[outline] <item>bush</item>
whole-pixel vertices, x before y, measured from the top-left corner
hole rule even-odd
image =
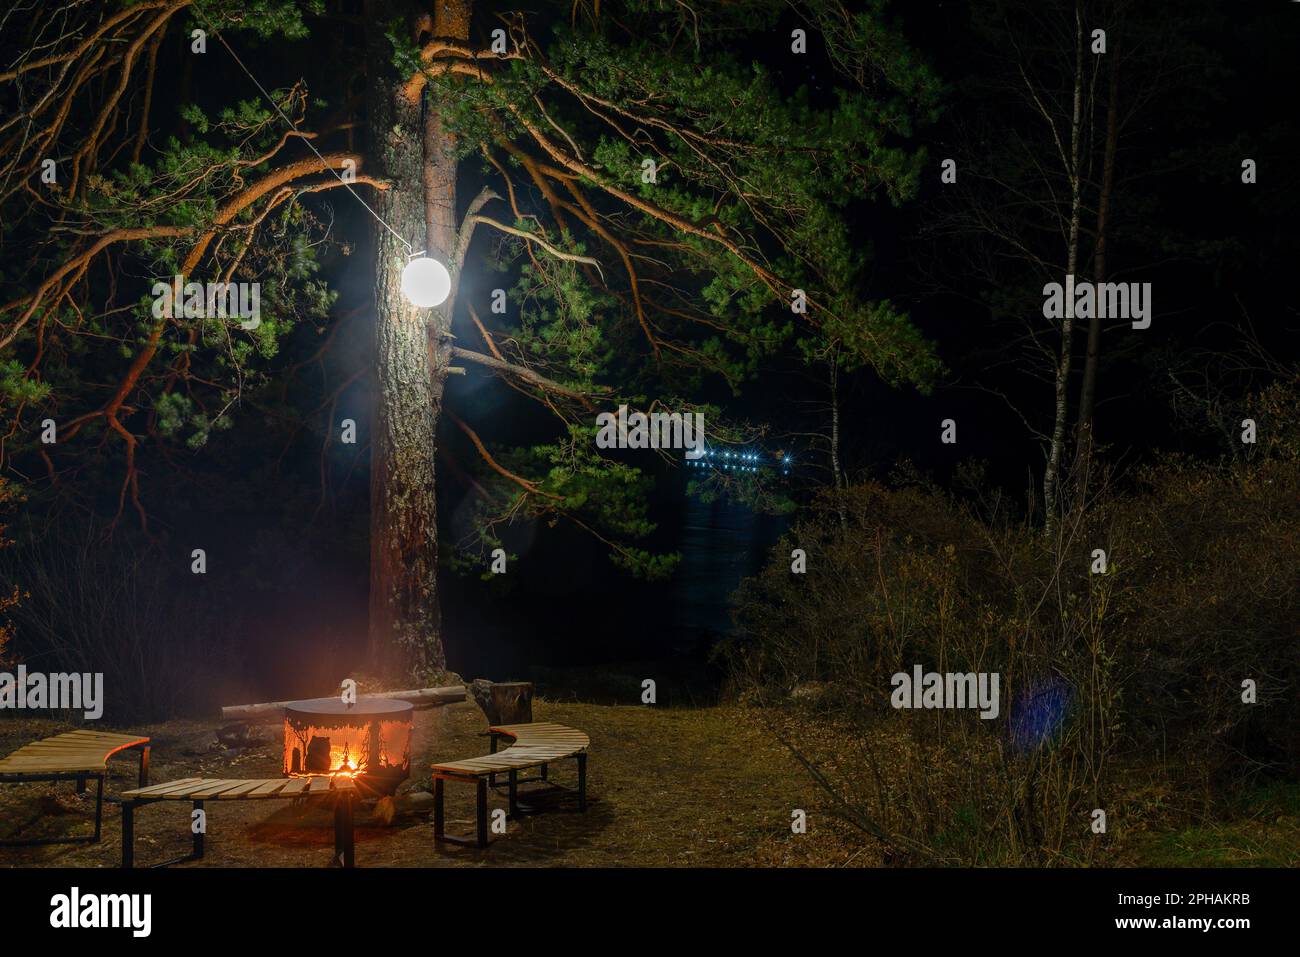
[[[19,543],[0,553],[0,577],[11,581],[20,574],[28,600],[10,611],[29,668],[52,672],[104,672],[105,720],[116,723],[164,718],[214,707],[216,678],[230,670],[218,610],[181,597],[193,593],[169,580],[165,564],[151,546],[121,528],[110,535],[102,525],[64,520],[19,535]]]
[[[15,667],[18,661],[13,641],[15,630],[14,624],[9,616],[20,603],[24,597],[19,584],[11,580],[4,591],[0,591],[0,670],[7,671]],[[13,484],[0,476],[0,513],[4,512],[19,498]],[[12,545],[12,541],[7,536],[7,526],[0,523],[0,548]]]
[[[1093,810],[1120,807],[1119,789],[1196,783],[1202,809],[1260,774],[1296,777],[1299,734],[1292,698],[1300,675],[1296,625],[1300,618],[1300,465],[1294,444],[1278,441],[1251,457],[1220,465],[1176,460],[1142,471],[1123,493],[1101,481],[1095,498],[1063,515],[1055,540],[1009,516],[997,503],[966,504],[923,483],[891,488],[873,481],[823,495],[775,551],[773,558],[736,596],[737,635],[726,649],[735,692],[760,704],[788,706],[791,696],[855,740],[851,756],[790,741],[833,793],[841,813],[884,844],[893,861],[1035,864],[1090,861],[1103,844],[1089,830]],[[1001,714],[983,721],[972,711],[898,711],[889,707],[890,677],[917,664],[938,672],[995,672],[1001,675]],[[807,574],[791,574],[793,548],[807,552]],[[1259,702],[1244,705],[1242,681],[1255,681]],[[1092,574],[1095,548],[1106,552],[1106,573]]]

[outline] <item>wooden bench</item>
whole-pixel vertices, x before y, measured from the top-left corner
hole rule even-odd
[[[94,835],[89,837],[0,841],[0,846],[27,846],[75,843],[97,843],[101,838],[103,794],[108,759],[119,752],[131,749],[139,751],[139,787],[147,786],[150,738],[145,736],[87,730],[78,730],[40,740],[24,746],[0,760],[0,783],[14,783],[67,780],[75,780],[77,793],[83,793],[88,779],[95,779],[97,783]]]
[[[313,776],[269,779],[220,779],[186,778],[151,787],[144,787],[124,792],[122,806],[122,868],[132,868],[134,861],[134,811],[139,806],[166,801],[191,801],[195,810],[203,809],[206,800],[217,801],[333,797],[335,826],[335,856],[347,869],[355,866],[354,835],[355,781],[345,776]],[[160,866],[203,858],[205,834],[199,831],[193,834],[193,853],[154,865]]]
[[[497,774],[505,773],[508,777],[510,817],[519,815],[518,784],[536,780],[547,781],[549,763],[572,757],[576,759],[578,771],[577,803],[580,811],[586,811],[586,763],[589,738],[584,732],[556,723],[535,722],[526,724],[502,725],[489,728],[490,753],[480,757],[432,765],[435,803],[434,812],[435,840],[456,843],[471,843],[468,839],[445,835],[444,781],[455,781],[476,784],[477,790],[476,833],[474,842],[479,848],[487,846],[487,792],[489,785],[495,787]],[[517,772],[539,767],[539,777],[520,780]],[[503,751],[497,752],[497,744],[502,737],[513,739],[511,746]]]

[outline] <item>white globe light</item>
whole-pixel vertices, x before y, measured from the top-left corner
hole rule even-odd
[[[418,307],[435,307],[446,301],[451,291],[451,278],[446,267],[437,260],[427,257],[419,257],[411,260],[404,268],[401,279],[401,291],[409,302]]]

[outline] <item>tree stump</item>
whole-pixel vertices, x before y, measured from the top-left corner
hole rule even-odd
[[[483,679],[475,679],[470,686],[471,694],[493,726],[526,723],[532,722],[532,703],[534,688],[532,682],[494,682]]]

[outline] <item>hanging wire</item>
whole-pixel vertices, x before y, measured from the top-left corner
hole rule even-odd
[[[203,11],[196,4],[192,4],[193,9],[209,30],[222,44],[237,64],[246,74],[276,112],[321,161],[323,166],[329,170],[358,202],[386,229],[397,239],[405,245],[409,251],[413,250],[412,244],[404,238],[379,215],[352,187],[348,180],[329,164],[308,138],[303,136],[294,122],[285,113],[226,41],[220,31],[216,29]],[[418,254],[408,252],[411,257]]]

